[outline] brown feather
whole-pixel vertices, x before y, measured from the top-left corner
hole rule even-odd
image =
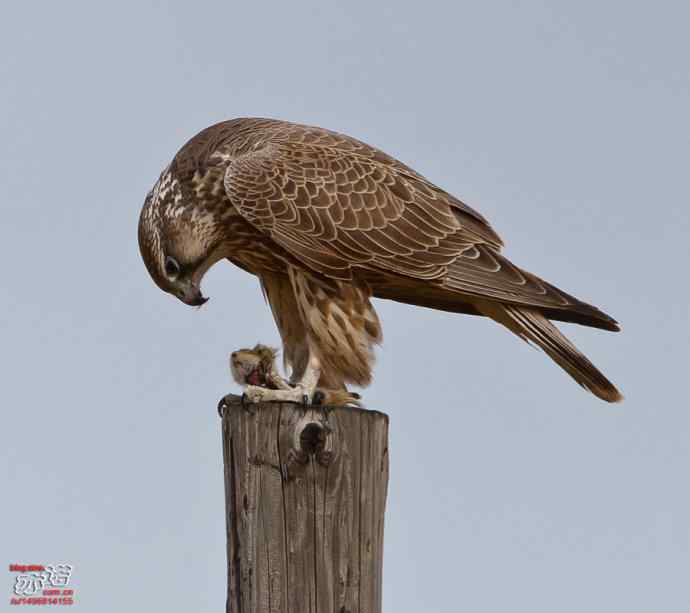
[[[238,119],[211,126],[190,140],[178,153],[143,208],[139,237],[142,254],[156,283],[171,292],[162,270],[164,245],[176,240],[200,263],[211,248],[260,278],[283,338],[285,359],[297,374],[304,371],[310,351],[319,357],[323,367],[322,377],[331,389],[341,389],[346,380],[366,384],[371,380],[372,346],[381,340],[380,325],[370,301],[371,295],[442,310],[490,316],[539,346],[581,383],[605,399],[615,399],[611,384],[548,322],[549,318],[613,330],[619,329],[613,318],[510,263],[500,252],[503,242],[482,215],[398,160],[356,139],[324,129],[268,119]]]
[[[539,312],[532,309],[497,303],[481,302],[475,306],[483,313],[506,327],[522,339],[540,348],[579,384],[600,398],[608,402],[619,402],[624,398],[616,387],[549,321]]]

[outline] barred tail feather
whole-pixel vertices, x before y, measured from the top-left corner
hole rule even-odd
[[[524,340],[539,347],[578,383],[598,397],[608,402],[620,402],[623,398],[620,392],[563,334],[538,310],[500,303],[484,302],[476,305],[482,313],[500,323]]]

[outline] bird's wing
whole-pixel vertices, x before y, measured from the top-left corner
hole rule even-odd
[[[311,269],[336,279],[350,280],[356,267],[434,283],[448,292],[538,306],[565,308],[582,303],[532,275],[521,270],[500,255],[501,239],[481,215],[392,158],[366,155],[329,146],[299,142],[279,142],[235,157],[228,164],[224,182],[226,192],[232,203],[247,220]],[[371,147],[367,152],[381,153]]]

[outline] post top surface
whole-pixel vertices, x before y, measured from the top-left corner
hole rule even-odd
[[[383,418],[387,423],[390,417],[385,413],[375,410],[351,406],[306,405],[292,402],[263,402],[259,403],[243,404],[241,396],[234,394],[229,394],[221,398],[218,405],[218,413],[223,419],[226,415],[225,409],[233,409],[244,408],[259,411],[263,409],[272,409],[276,407],[287,406],[287,407],[327,413],[332,413],[342,411],[359,413],[369,415],[375,418]]]

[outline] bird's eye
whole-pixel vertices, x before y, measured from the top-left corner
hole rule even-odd
[[[170,256],[167,256],[165,260],[165,273],[169,278],[174,279],[178,275],[180,271],[180,267],[176,260]]]

